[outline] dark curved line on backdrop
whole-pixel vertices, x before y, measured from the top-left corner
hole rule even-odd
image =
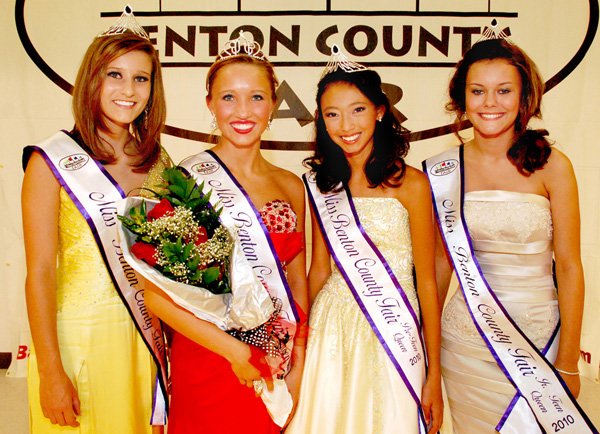
[[[18,34],[22,44],[29,57],[40,70],[53,82],[66,92],[72,95],[73,86],[64,79],[51,68],[42,58],[33,45],[26,30],[24,16],[24,10],[25,0],[16,0],[15,5],[15,21]]]
[[[25,50],[36,66],[53,82],[66,92],[72,94],[73,86],[53,70],[43,59],[34,47],[26,30],[24,16],[24,10],[25,0],[15,0],[15,19],[18,35]],[[582,44],[577,52],[565,66],[545,83],[545,93],[549,91],[556,86],[575,70],[585,57],[595,38],[599,21],[599,7],[598,0],[589,0],[589,19],[587,31]],[[462,121],[457,129],[455,124],[450,124],[425,130],[410,133],[409,140],[415,142],[448,134],[472,127],[470,121]],[[216,143],[218,136],[167,125],[165,125],[164,133],[172,136],[209,143]],[[283,150],[300,150],[304,151],[313,149],[312,142],[288,141],[276,141],[264,140],[261,145],[262,149]]]
[[[590,0],[589,2],[590,16],[586,33],[584,40],[580,48],[573,57],[561,70],[548,80],[546,81],[545,88],[545,93],[552,89],[568,76],[583,60],[594,40],[597,31],[599,18],[599,7],[598,0]]]

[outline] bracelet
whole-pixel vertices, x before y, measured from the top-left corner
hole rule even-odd
[[[580,373],[578,370],[573,372],[572,371],[568,371],[557,368],[555,368],[557,372],[561,373],[562,374],[576,376],[576,375],[580,375]]]

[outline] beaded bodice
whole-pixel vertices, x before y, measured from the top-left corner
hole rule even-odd
[[[552,238],[553,230],[549,201],[544,197],[533,194],[504,191],[476,191],[465,194],[464,213],[476,256],[484,275],[494,292],[517,324],[538,347],[543,346],[558,320],[558,312],[556,304],[556,293],[552,277]],[[457,290],[444,311],[442,329],[454,338],[474,344],[481,344],[481,339],[467,311],[462,292]]]

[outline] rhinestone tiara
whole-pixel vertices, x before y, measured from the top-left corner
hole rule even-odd
[[[510,41],[509,37],[511,34],[509,27],[502,29],[499,28],[499,25],[497,20],[494,18],[489,26],[485,26],[481,38],[477,42],[485,40],[500,39],[504,39]]]
[[[139,24],[133,14],[133,11],[130,5],[126,5],[122,14],[113,25],[112,25],[104,32],[98,35],[98,37],[102,37],[122,34],[127,33],[131,33],[145,39],[150,40],[149,36],[143,28]]]
[[[321,79],[325,76],[336,71],[340,69],[348,73],[367,70],[370,69],[365,66],[349,59],[345,55],[338,46],[337,44],[333,44],[331,48],[331,56],[324,70],[321,75]]]
[[[254,39],[251,32],[245,32],[241,30],[238,38],[227,41],[227,42],[217,56],[216,62],[232,57],[243,55],[247,55],[259,60],[266,61],[266,57],[263,52],[261,47]]]

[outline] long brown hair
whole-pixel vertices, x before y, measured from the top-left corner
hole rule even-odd
[[[166,120],[166,106],[160,64],[157,53],[150,41],[130,33],[117,34],[119,35],[103,36],[95,38],[86,51],[74,85],[72,107],[75,123],[74,132],[93,157],[105,163],[111,163],[116,160],[112,149],[99,138],[98,131],[107,131],[107,126],[103,118],[100,101],[102,84],[107,66],[116,58],[133,51],[140,51],[149,55],[152,63],[151,92],[147,105],[148,110],[143,112],[132,122],[130,129],[135,138],[136,172],[146,172],[156,161],[160,153],[160,136]]]
[[[455,113],[458,125],[464,118],[466,110],[466,80],[469,69],[474,63],[483,60],[504,59],[518,70],[521,79],[522,87],[519,106],[519,112],[515,121],[515,140],[507,152],[507,156],[521,174],[528,176],[545,165],[551,152],[551,145],[545,137],[549,133],[545,130],[527,130],[528,124],[532,117],[541,118],[541,103],[545,85],[537,67],[531,58],[518,46],[504,39],[494,39],[476,42],[457,64],[455,72],[449,84],[449,92],[450,100],[446,105],[446,110]]]

